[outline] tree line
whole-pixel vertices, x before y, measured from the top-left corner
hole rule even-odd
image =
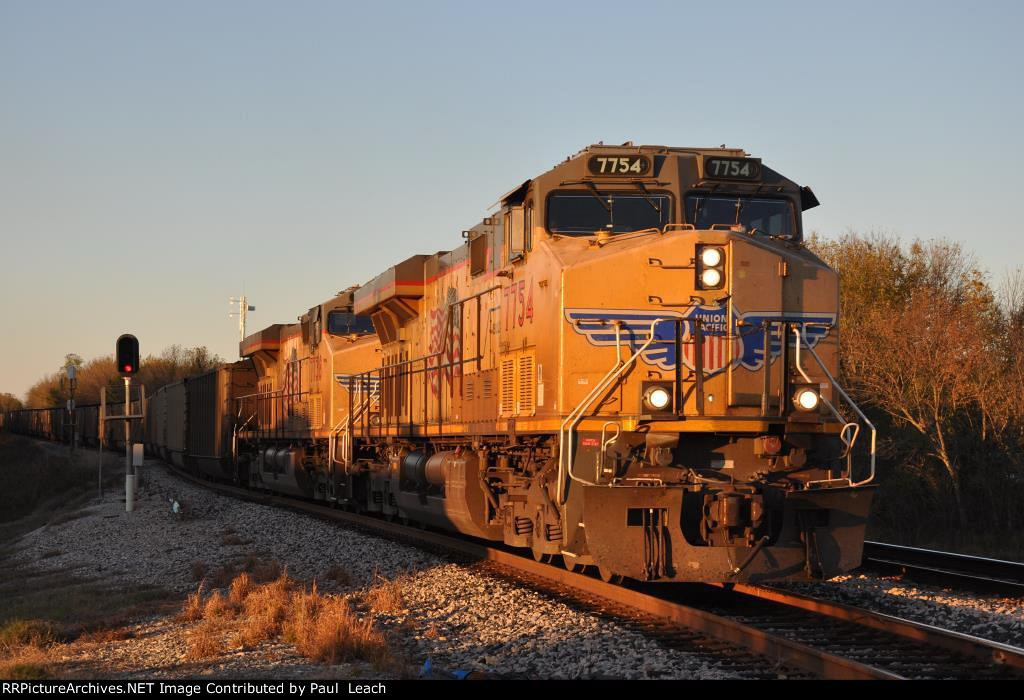
[[[75,395],[76,403],[81,405],[99,403],[101,389],[106,388],[107,400],[111,402],[123,402],[124,386],[112,354],[86,361],[74,353],[65,356],[64,366],[36,382],[27,392],[25,404],[29,408],[63,407],[70,396],[70,389],[65,368],[69,365],[76,366],[77,384]],[[217,354],[211,354],[204,345],[186,349],[179,345],[171,345],[158,356],[149,355],[141,361],[139,371],[132,382],[144,384],[149,392],[176,381],[203,373],[225,363]]]
[[[943,241],[917,241],[905,246],[892,236],[847,234],[833,241],[814,236],[807,245],[840,273],[841,382],[879,429],[879,491],[872,510],[871,536],[888,541],[956,548],[1017,557],[1024,555],[1024,539],[1019,536],[1024,524],[1024,278],[1019,270],[996,285],[959,244]]]

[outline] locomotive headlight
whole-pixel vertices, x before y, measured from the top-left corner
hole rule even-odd
[[[796,408],[803,411],[812,411],[818,408],[820,401],[820,395],[818,391],[812,388],[807,387],[803,387],[794,392],[793,401]]]
[[[695,252],[695,267],[696,277],[695,284],[698,289],[722,289],[725,285],[725,251],[721,246],[713,245],[697,245]]]
[[[667,409],[671,402],[671,394],[664,386],[654,386],[647,389],[644,395],[644,401],[650,408],[659,411],[663,411]]]
[[[710,268],[704,270],[701,274],[701,280],[704,286],[708,288],[713,288],[718,287],[721,282],[722,276],[720,271],[714,268]]]
[[[701,253],[701,261],[703,265],[710,268],[717,267],[722,261],[722,252],[720,248],[714,247],[704,247]]]

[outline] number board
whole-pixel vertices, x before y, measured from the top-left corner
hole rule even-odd
[[[597,176],[642,176],[650,174],[651,168],[651,160],[647,156],[639,155],[605,155],[600,156],[591,156],[588,161],[588,169],[591,174]]]
[[[704,157],[704,178],[736,180],[759,180],[761,176],[761,163],[759,159],[723,157]]]

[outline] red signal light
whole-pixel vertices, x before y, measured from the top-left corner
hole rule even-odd
[[[138,340],[132,334],[124,334],[118,338],[116,345],[116,367],[123,376],[129,377],[138,372],[140,363],[139,358],[139,347]]]

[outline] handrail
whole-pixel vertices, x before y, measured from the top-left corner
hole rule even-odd
[[[238,434],[257,416],[254,412],[241,426],[235,425],[232,431],[232,459],[233,463],[237,463],[238,456],[237,451],[237,446]]]
[[[332,431],[330,445],[332,453],[330,456],[331,464],[338,464],[342,466],[346,474],[348,474],[353,460],[352,447],[352,428],[354,423],[362,417],[370,408],[374,400],[379,399],[380,389],[378,383],[378,388],[365,392],[365,397],[352,412],[344,417],[338,424],[344,424],[340,431],[342,438],[342,444],[343,462],[336,459],[335,436]]]
[[[565,489],[566,477],[588,486],[596,486],[600,485],[575,476],[572,469],[573,453],[573,444],[572,435],[587,409],[592,405],[596,398],[605,392],[636,360],[653,343],[657,324],[666,321],[663,317],[652,321],[649,336],[645,343],[624,362],[621,358],[621,321],[614,322],[616,335],[616,363],[602,379],[566,417],[560,425],[559,438],[559,467],[557,484],[558,492],[556,498],[557,505],[564,505],[566,498]]]
[[[870,471],[868,477],[860,481],[853,481],[852,450],[861,429],[859,423],[849,422],[823,394],[820,398],[838,420],[844,423],[839,437],[846,447],[846,455],[848,459],[846,481],[851,488],[868,484],[875,479],[876,467],[877,431],[875,427],[859,407],[849,396],[828,370],[825,364],[807,340],[805,334],[804,325],[799,328],[792,328],[796,337],[794,362],[797,369],[806,382],[813,383],[803,368],[801,362],[801,347],[806,342],[806,349],[814,358],[831,385],[855,412],[871,431],[870,458]],[[816,480],[805,483],[807,487],[824,483],[831,483],[835,480]],[[848,437],[846,432],[852,428],[853,432],[852,437]]]

